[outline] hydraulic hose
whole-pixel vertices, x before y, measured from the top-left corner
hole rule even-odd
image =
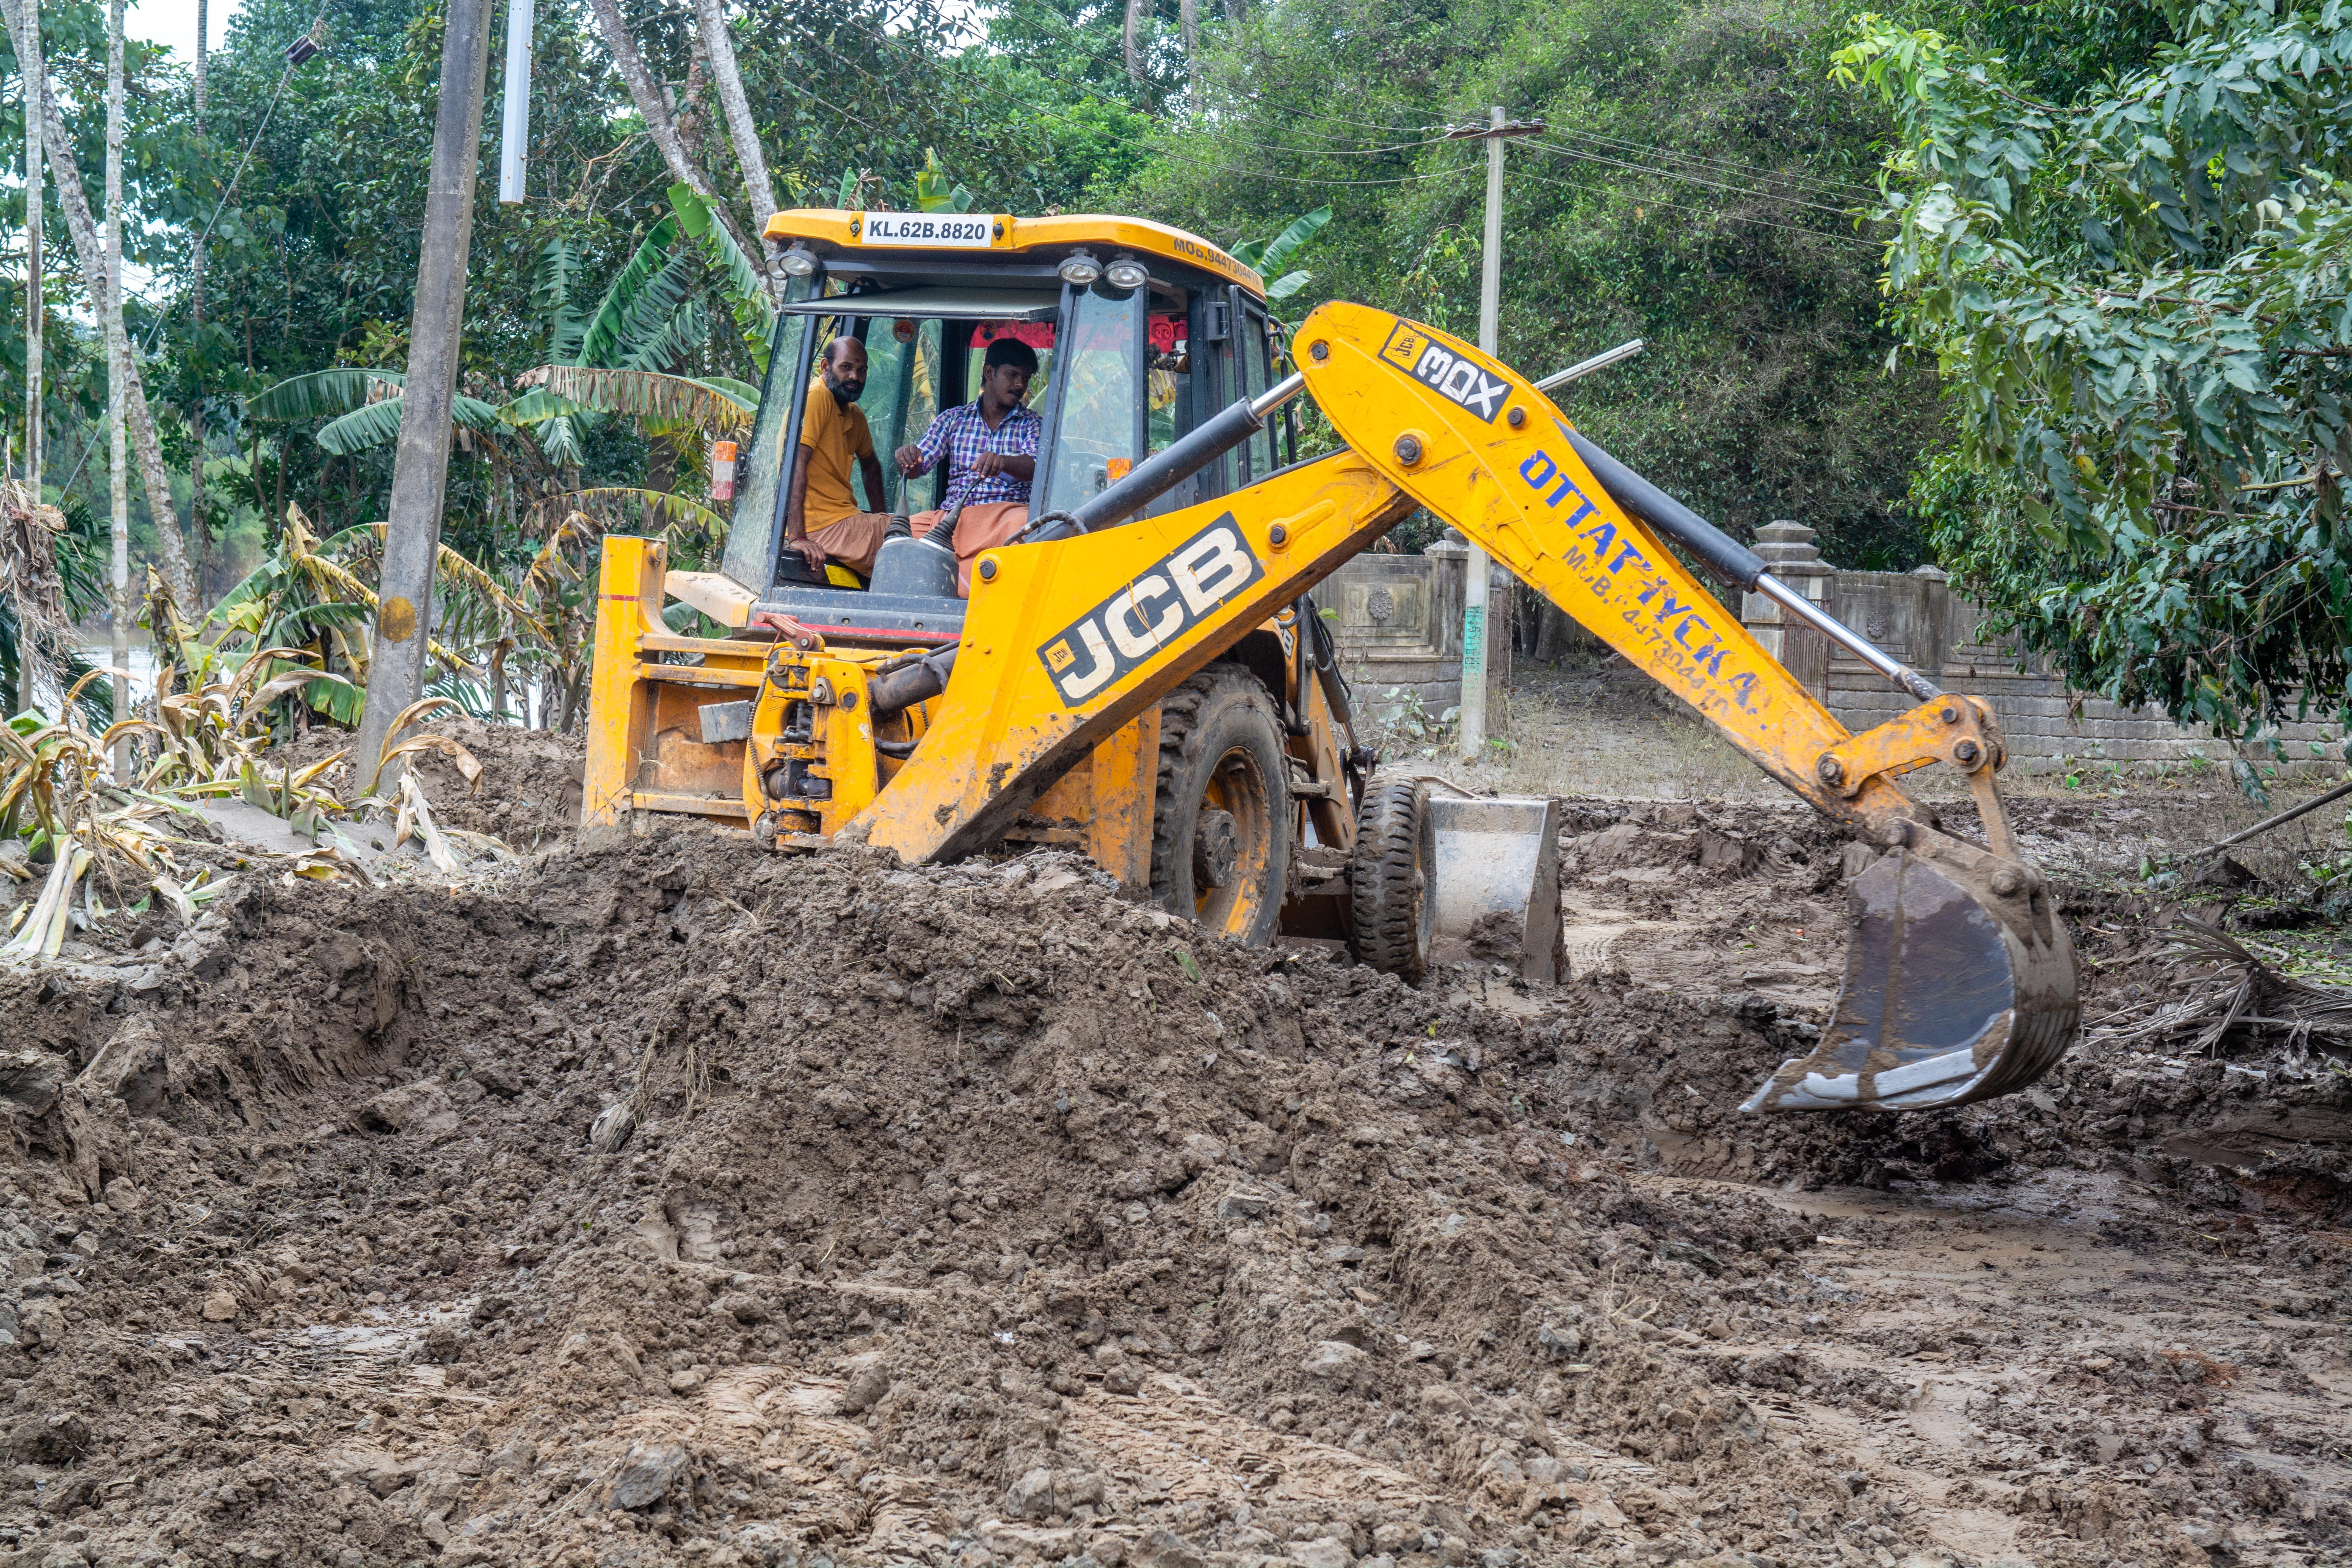
[[[1813,627],[1922,702],[1943,695],[1934,684],[1832,616],[1800,592],[1772,574],[1763,559],[1622,464],[1591,441],[1571,429],[1568,440],[1604,490],[1628,513],[1691,552],[1716,578],[1732,587],[1759,594]]]

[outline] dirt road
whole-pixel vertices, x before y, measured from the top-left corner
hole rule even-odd
[[[0,1174],[0,1380],[14,1468],[0,1477],[0,1548],[16,1563],[868,1563],[1303,1564],[2336,1563],[2351,1556],[2342,1146],[2274,1131],[2334,1125],[2346,1077],[2322,1056],[2186,1060],[2094,1039],[2033,1094],[1940,1116],[1753,1121],[1733,1107],[1822,1016],[1836,982],[1844,842],[1797,813],[1575,802],[1563,861],[1575,979],[1547,989],[1464,968],[1419,993],[1316,952],[1248,952],[1201,939],[1065,858],[910,871],[847,853],[785,859],[695,831],[558,846],[486,881],[370,888],[252,878],[163,952],[0,974],[0,1101],[16,1155]],[[2153,984],[2142,910],[2079,908],[2095,1005]]]

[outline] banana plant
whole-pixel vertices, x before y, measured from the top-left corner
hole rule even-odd
[[[1244,240],[1233,246],[1231,255],[1262,275],[1273,275],[1295,253],[1332,220],[1333,210],[1328,204],[1297,218],[1271,239]],[[1286,299],[1300,291],[1311,279],[1311,272],[1295,269],[1273,279],[1266,287],[1267,300]]]
[[[732,379],[672,377],[712,395],[700,403],[678,391],[612,399],[575,399],[548,382],[551,370],[660,374],[709,337],[709,319],[696,288],[698,273],[707,273],[733,311],[749,347],[755,339],[762,360],[770,310],[757,272],[699,198],[682,186],[672,193],[673,214],[656,223],[586,314],[575,303],[580,258],[570,239],[552,239],[543,252],[535,292],[547,319],[547,362],[518,380],[518,392],[501,405],[459,394],[452,410],[456,425],[488,436],[525,432],[548,468],[576,468],[584,458],[583,437],[601,416],[648,409],[640,418],[676,424],[756,401],[756,394]],[[343,456],[389,443],[398,436],[404,405],[404,372],[384,367],[337,366],[292,376],[258,395],[247,405],[249,416],[265,420],[327,419],[314,438],[328,451]],[[608,391],[592,383],[581,383],[582,390]]]
[[[916,175],[915,191],[918,209],[924,212],[952,212],[961,214],[971,210],[977,201],[975,194],[961,184],[950,184],[950,178],[940,162],[935,149],[927,149],[925,166]]]

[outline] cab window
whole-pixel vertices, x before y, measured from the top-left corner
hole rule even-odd
[[[1057,377],[1062,383],[1052,405],[1058,407],[1040,514],[1078,506],[1131,469],[1145,429],[1142,406],[1145,290],[1118,291],[1099,284],[1083,290],[1071,289],[1066,312],[1066,350]]]

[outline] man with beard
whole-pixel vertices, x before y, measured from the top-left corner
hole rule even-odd
[[[799,552],[813,570],[822,572],[829,562],[867,577],[883,541],[909,532],[907,518],[877,510],[887,503],[883,473],[864,414],[856,405],[868,378],[868,357],[864,344],[851,335],[835,336],[824,348],[819,376],[811,384],[799,436],[799,457],[791,479],[786,519],[787,546]],[[870,510],[859,510],[850,487],[853,467],[862,478]]]

